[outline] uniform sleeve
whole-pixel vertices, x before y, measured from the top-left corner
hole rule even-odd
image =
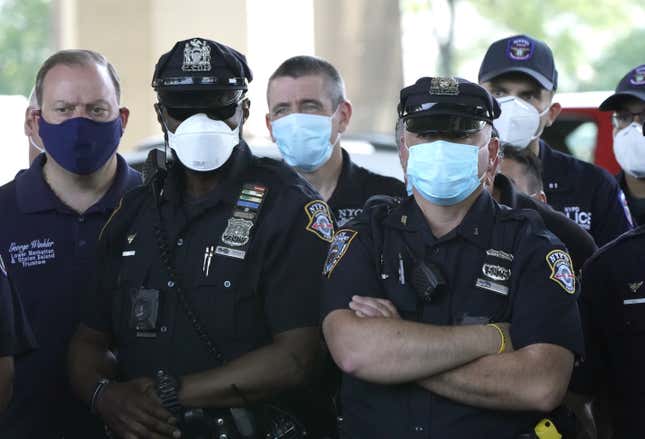
[[[601,247],[632,228],[631,217],[626,203],[624,194],[614,179],[607,175],[602,184],[601,189],[594,199],[594,209],[592,221],[592,233],[598,246]]]
[[[349,304],[353,295],[386,298],[383,289],[379,283],[373,260],[370,256],[368,249],[361,237],[361,232],[351,229],[341,229],[336,232],[323,268],[324,281],[323,294],[321,302],[321,321],[334,310],[341,309],[349,309]]]
[[[278,213],[285,232],[271,244],[271,251],[268,262],[263,269],[262,282],[265,300],[265,310],[270,330],[274,334],[297,328],[318,326],[319,306],[322,276],[321,269],[333,232],[333,225],[328,207],[323,200],[312,200],[302,204],[289,216],[287,208]],[[284,204],[293,202],[293,200],[277,200]],[[284,222],[291,217],[290,226]]]
[[[4,273],[0,273],[0,357],[5,356],[16,356],[27,353],[36,348],[37,344],[18,295],[7,277]]]
[[[603,267],[601,258],[591,258],[583,268],[581,279],[580,311],[585,342],[585,352],[583,360],[576,365],[573,372],[570,387],[573,391],[583,394],[592,394],[598,387],[604,387],[603,383],[606,383],[606,360],[609,356],[607,345],[607,340],[602,329],[604,324],[610,320],[609,310],[612,309],[607,300],[612,291],[610,286],[611,282],[606,267]]]
[[[532,233],[526,237],[517,252],[513,270],[519,274],[515,278],[511,328],[511,334],[514,347],[519,348],[538,343],[546,343],[559,345],[578,355],[583,353],[583,342],[581,324],[577,301],[577,284],[570,257],[562,244],[551,233],[544,231],[539,235]]]

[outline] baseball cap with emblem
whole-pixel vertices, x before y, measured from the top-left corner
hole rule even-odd
[[[516,72],[524,73],[534,79],[546,90],[553,91],[557,90],[557,83],[558,75],[551,49],[544,43],[525,35],[517,35],[493,42],[488,49],[481,64],[478,77],[480,83],[489,81],[505,73]]]
[[[625,99],[629,97],[634,97],[643,101],[645,101],[645,64],[643,64],[630,70],[621,80],[615,90],[615,93],[600,104],[599,109],[602,111],[610,111],[617,110]]]
[[[151,85],[158,94],[159,101],[171,111],[180,112],[184,109],[188,111],[229,108],[236,106],[243,97],[247,89],[247,85],[252,79],[252,73],[243,54],[223,44],[203,38],[193,38],[177,42],[171,50],[160,57],[156,65]]]
[[[403,88],[400,93],[400,101],[398,105],[398,114],[407,131],[419,134],[449,134],[455,136],[464,136],[474,133],[501,115],[498,103],[483,87],[461,78],[451,77],[422,77],[413,85]]]

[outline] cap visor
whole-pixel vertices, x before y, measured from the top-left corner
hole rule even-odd
[[[482,75],[478,78],[480,83],[489,81],[503,74],[513,72],[518,72],[523,73],[529,76],[535,80],[544,88],[550,91],[553,90],[553,82],[549,80],[543,75],[529,68],[512,66],[496,70],[490,71]]]
[[[621,104],[626,98],[630,97],[634,97],[643,101],[645,101],[645,92],[629,91],[625,91],[616,93],[608,98],[599,105],[599,110],[604,111],[613,111],[620,108]]]

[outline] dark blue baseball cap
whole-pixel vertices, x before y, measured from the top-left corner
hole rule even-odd
[[[634,97],[643,101],[645,101],[645,64],[643,64],[630,70],[621,80],[615,90],[615,93],[600,104],[599,109],[602,111],[610,111],[617,110],[625,99],[629,97]]]
[[[511,72],[518,72],[526,74],[535,80],[546,90],[553,91],[557,90],[557,83],[558,75],[551,49],[544,43],[525,35],[516,35],[494,42],[487,50],[479,70],[478,81],[481,83],[489,81],[503,74]]]

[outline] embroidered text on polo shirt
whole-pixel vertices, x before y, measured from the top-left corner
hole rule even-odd
[[[36,239],[26,243],[21,243],[11,242],[8,248],[11,264],[19,264],[24,268],[26,268],[46,264],[48,260],[55,259],[56,255],[55,250],[55,242],[49,238],[43,238],[41,239]]]

